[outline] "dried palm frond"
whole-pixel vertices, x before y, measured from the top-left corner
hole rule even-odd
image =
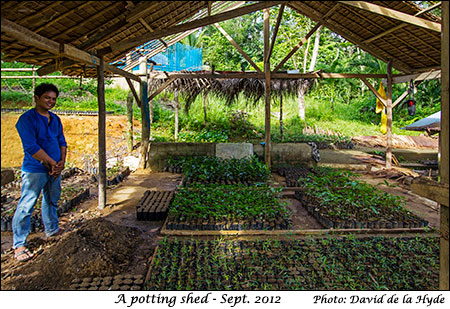
[[[238,99],[240,92],[251,102],[255,103],[265,95],[265,83],[264,79],[245,78],[221,79],[195,78],[179,78],[172,82],[165,90],[174,92],[182,96],[185,102],[184,108],[187,113],[192,103],[194,102],[197,96],[201,94],[205,95],[211,92],[217,96],[225,100],[226,104],[230,105]],[[297,95],[299,88],[304,93],[312,86],[312,80],[306,79],[271,79],[271,90],[273,96]],[[168,79],[153,79],[149,81],[150,91],[154,91]]]

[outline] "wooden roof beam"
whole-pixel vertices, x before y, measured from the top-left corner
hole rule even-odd
[[[88,49],[100,41],[106,38],[116,31],[125,26],[128,23],[123,19],[109,27],[104,31],[96,34],[83,43],[76,47],[83,50]],[[37,73],[40,75],[46,75],[54,72],[60,69],[55,65],[55,61],[52,62],[39,68]],[[67,67],[73,65],[75,62],[71,60],[65,59],[61,65],[62,68]],[[23,57],[20,58],[23,59]]]
[[[139,19],[140,23],[148,30],[151,32],[154,32],[154,29],[148,25],[148,24],[142,17],[140,18]],[[167,43],[163,40],[161,39],[157,39],[164,45],[167,49]]]
[[[148,101],[149,101],[153,100],[156,96],[169,86],[175,79],[175,78],[170,77],[167,81],[162,84],[157,90],[148,97]]]
[[[303,39],[292,49],[289,53],[275,68],[272,72],[272,73],[276,73],[284,64],[286,62],[294,55],[297,51],[308,39],[310,37],[314,34],[321,25],[320,23],[317,23]]]
[[[196,20],[164,29],[160,31],[151,33],[135,38],[112,44],[108,47],[99,50],[99,54],[107,54],[113,52],[122,52],[128,50],[145,43],[151,40],[161,38],[173,34],[195,29],[218,22],[230,19],[247,14],[280,4],[284,3],[286,1],[264,1],[261,2],[225,12],[206,17]]]
[[[139,108],[143,107],[142,106],[142,104],[138,94],[133,84],[130,79],[126,77],[126,81],[129,86],[130,90],[131,90],[134,97]]]
[[[441,77],[441,70],[436,70],[436,71],[420,73],[416,74],[404,75],[397,76],[393,78],[393,84],[403,83],[408,82],[411,80],[418,81],[428,80],[435,79],[440,79]]]
[[[31,29],[34,30],[32,31],[37,33],[44,29],[65,18],[69,15],[84,8],[86,6],[92,4],[88,1],[83,3],[82,4],[75,7],[76,8],[71,9],[64,13],[60,15],[41,26],[35,29]]]
[[[397,35],[393,34],[393,37],[400,42],[404,44],[414,50],[415,50],[414,46],[413,45],[397,36]],[[440,61],[435,60],[426,53],[422,52],[419,50],[416,51],[432,62],[436,64],[440,64]],[[351,12],[357,16],[364,20],[365,19],[363,15],[357,10],[352,8],[348,8],[350,12]],[[367,22],[376,27],[380,29],[382,29],[382,28],[378,23],[374,22],[367,18]],[[394,49],[398,51],[400,51],[397,46],[388,40],[382,39],[384,40]],[[405,57],[406,55],[411,61],[415,62],[419,62],[416,57],[415,59],[407,53],[405,53]],[[435,49],[430,44],[429,47],[435,51],[435,52],[440,53],[440,51]],[[424,42],[418,37],[415,38],[417,39],[423,43],[428,44]],[[374,32],[368,29],[367,30],[373,34]],[[423,67],[423,62],[420,62]]]
[[[404,23],[402,23],[398,25],[379,34],[371,38],[364,41],[364,43],[369,43],[382,37],[388,34],[396,31],[406,26],[408,24]],[[441,5],[440,1],[439,3],[436,4],[428,8],[421,11],[414,15],[416,17],[421,15],[432,10]]]
[[[85,24],[88,23],[102,15],[106,12],[118,6],[122,5],[122,3],[120,2],[115,2],[115,3],[99,11],[85,19],[81,22],[72,27],[71,27],[56,35],[51,37],[51,39],[55,39],[59,38],[64,35]]]
[[[388,58],[382,54],[386,54],[386,51],[378,49],[374,46],[370,45],[370,46],[363,43],[363,39],[355,33],[339,24],[339,23],[332,20],[324,19],[321,13],[307,5],[306,2],[296,1],[295,2],[291,2],[288,4],[295,9],[300,12],[305,11],[308,17],[322,24],[326,27],[342,36],[347,40],[356,45],[357,45],[367,52],[372,54],[379,59],[388,62]],[[402,71],[407,72],[412,72],[413,70],[405,63],[399,59],[395,59],[395,64],[396,68]]]
[[[215,23],[216,28],[224,35],[227,39],[237,50],[251,65],[256,71],[260,73],[262,72],[261,70],[253,61],[242,49],[233,39],[218,23]]]
[[[285,4],[281,4],[276,23],[272,37],[272,38],[269,50],[267,56],[268,57],[264,60],[267,62],[270,58],[272,53],[276,38],[278,32],[282,17],[285,8]]]
[[[146,16],[150,12],[154,11],[160,4],[158,1],[141,1],[131,10],[129,14],[126,18],[127,21],[132,23],[139,19],[140,18]]]
[[[4,32],[18,40],[40,49],[47,51],[53,54],[68,58],[75,61],[91,65],[99,65],[100,59],[95,56],[68,44],[61,44],[40,35],[30,30],[7,19],[2,16],[1,18],[2,32]],[[105,69],[111,72],[140,82],[140,78],[130,73],[110,65],[105,64]]]
[[[387,104],[387,100],[382,97],[378,92],[372,85],[372,84],[367,81],[367,79],[362,77],[361,79],[372,92],[382,103],[386,108]]]
[[[309,38],[321,25],[320,21],[298,44],[298,45],[294,47],[291,51],[275,68],[272,72],[273,73],[277,72],[292,55],[306,42]],[[326,14],[322,16],[322,19],[326,19],[329,16],[339,7],[339,3],[336,3]]]
[[[433,31],[440,32],[441,30],[441,24],[424,19],[391,9],[363,1],[339,1],[339,3],[358,8],[364,10],[390,18],[395,19],[420,27]]]

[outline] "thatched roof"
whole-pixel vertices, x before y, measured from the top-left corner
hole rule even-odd
[[[164,90],[171,91],[184,97],[185,107],[188,110],[198,95],[212,93],[219,97],[223,98],[229,105],[236,101],[241,92],[250,102],[254,103],[265,96],[265,80],[253,78],[220,78],[216,79],[208,78],[177,78]],[[272,96],[276,96],[297,95],[300,86],[305,93],[312,84],[312,79],[271,79],[271,92]],[[149,80],[149,88],[154,91],[168,80],[163,78],[155,78]],[[189,74],[188,71],[183,73]]]
[[[121,58],[128,52],[141,45],[146,38],[156,39],[164,38],[164,34],[174,26],[185,22],[201,11],[205,12],[210,4],[218,1],[1,1],[2,18],[57,43],[68,44],[92,55],[103,50],[105,61],[109,63]],[[428,12],[420,14],[421,10],[413,1],[375,1],[371,2],[317,1],[290,1],[285,4],[316,22],[320,22],[326,27],[383,61],[393,58],[393,67],[404,72],[424,71],[440,66],[440,32],[414,23],[418,21],[439,25],[441,19]],[[40,66],[46,65],[58,58],[58,53],[39,48],[27,38],[18,39],[10,32],[5,32],[2,21],[1,48],[3,61],[19,61]],[[96,69],[78,62],[61,70],[64,74],[96,76]],[[383,10],[394,10],[397,14],[384,14],[365,8],[355,8],[354,3],[359,3],[375,5]],[[282,3],[282,1],[258,1],[245,5],[273,6]],[[393,15],[407,14],[408,20],[402,20]],[[183,31],[199,28],[193,24],[189,29],[184,28]],[[207,20],[210,25],[215,20]]]

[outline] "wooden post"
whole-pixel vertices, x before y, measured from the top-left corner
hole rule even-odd
[[[32,82],[32,106],[35,107],[35,99],[34,95],[36,82],[35,77],[35,72],[36,74],[35,67],[33,64],[32,69],[32,77],[33,75]]]
[[[141,150],[141,157],[139,165],[140,168],[145,169],[147,166],[147,161],[149,149],[150,125],[150,121],[148,99],[148,94],[147,92],[148,88],[148,84],[147,59],[143,57],[143,62],[145,62],[143,68],[144,77],[141,82],[141,105],[142,127]]]
[[[153,121],[153,99],[149,100],[149,119],[150,127]],[[153,72],[154,66],[154,65],[152,62],[150,65],[150,72]],[[150,130],[150,134],[151,136],[151,132]],[[150,78],[149,76],[148,78]],[[147,81],[148,83],[148,80]]]
[[[175,105],[175,111],[174,128],[174,139],[176,142],[178,138],[179,120],[179,101],[178,92],[176,91],[174,103]]]
[[[106,118],[105,95],[104,70],[104,61],[101,55],[97,70],[97,84],[98,106],[98,156],[99,160],[98,167],[99,175],[98,179],[99,183],[98,202],[98,209],[104,209],[106,205],[106,136]]]
[[[283,95],[281,92],[280,97],[280,128],[280,142],[284,141],[283,140]]]
[[[392,120],[393,116],[392,109],[392,59],[389,59],[387,67],[387,98],[386,102],[387,104],[386,108],[387,112],[387,122],[386,143],[386,169],[391,169],[392,165]]]
[[[265,163],[270,170],[271,162],[271,126],[270,122],[271,114],[271,87],[270,64],[270,60],[267,56],[270,48],[269,41],[270,14],[269,9],[264,9],[264,62],[265,84],[265,152]]]
[[[449,2],[442,0],[441,47],[441,129],[439,139],[440,157],[439,168],[440,182],[449,185],[449,98],[449,75],[450,71],[449,64],[449,51],[448,47],[449,41]],[[449,209],[448,205],[441,205],[440,210],[440,267],[439,290],[449,290]]]
[[[128,129],[127,138],[128,150],[130,153],[133,149],[133,94],[130,90],[127,97],[127,117]]]

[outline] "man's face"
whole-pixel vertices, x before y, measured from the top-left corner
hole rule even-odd
[[[47,111],[51,109],[55,106],[57,97],[56,93],[52,91],[48,91],[39,97],[35,95],[35,98],[36,106],[41,108],[42,109],[47,110]]]

